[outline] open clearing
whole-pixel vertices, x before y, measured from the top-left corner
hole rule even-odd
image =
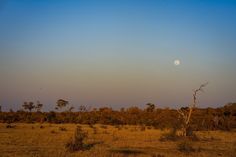
[[[122,157],[127,156],[150,157],[183,157],[187,156],[206,157],[214,157],[218,156],[227,157],[236,157],[236,132],[234,131],[229,132],[223,131],[200,131],[196,133],[200,140],[198,141],[192,141],[191,144],[195,150],[194,152],[186,153],[178,150],[178,144],[182,141],[168,141],[163,142],[159,139],[163,133],[167,132],[167,130],[160,130],[149,127],[144,128],[140,126],[123,126],[93,125],[92,127],[88,125],[80,125],[84,131],[88,133],[88,139],[84,142],[94,144],[89,150],[73,152],[73,153],[66,151],[65,146],[68,141],[73,135],[77,124],[19,124],[21,123],[11,124],[12,128],[7,128],[7,124],[0,123],[0,157],[76,157]]]

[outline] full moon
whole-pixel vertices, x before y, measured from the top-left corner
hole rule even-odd
[[[180,60],[174,60],[174,65],[178,66],[179,64],[180,66]]]

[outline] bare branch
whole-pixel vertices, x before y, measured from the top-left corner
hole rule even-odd
[[[180,109],[177,110],[177,111],[180,115],[184,116],[184,114],[182,110]]]
[[[183,135],[186,136],[187,134],[187,130],[186,132],[188,125],[189,127],[190,120],[193,110],[195,107],[197,103],[196,100],[197,102],[197,96],[198,92],[202,91],[203,93],[203,88],[209,83],[207,82],[203,84],[201,84],[199,88],[195,90],[193,90],[193,103],[189,105],[189,109],[187,113],[187,110],[185,113],[183,110],[179,109],[176,111],[180,114],[178,115],[181,115],[184,121],[183,130],[184,130]]]
[[[186,123],[187,124],[189,124],[191,116],[193,109],[194,107],[195,109],[197,97],[197,93],[200,91],[203,91],[203,88],[209,83],[207,82],[201,85],[200,86],[198,89],[194,90],[193,99],[193,103],[190,108],[188,115],[188,117]]]
[[[177,111],[182,117],[185,123],[187,120],[187,114],[185,113],[180,109],[177,110]]]
[[[192,107],[195,107],[196,106],[197,94],[200,90],[201,91],[203,92],[203,89],[206,85],[207,87],[208,82],[205,83],[200,85],[200,87],[198,89],[194,90],[193,97],[193,102]]]

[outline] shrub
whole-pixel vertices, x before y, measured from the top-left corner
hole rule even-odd
[[[134,128],[130,128],[132,129],[129,131],[134,132],[138,131],[137,127],[132,127]]]
[[[190,142],[190,141],[185,140],[181,142],[177,145],[177,149],[182,152],[187,153],[195,152],[195,150]]]
[[[66,144],[66,146],[65,146],[68,151],[72,152],[81,150],[85,150],[87,147],[87,146],[84,142],[84,141],[87,137],[87,134],[84,132],[82,130],[80,126],[77,126],[76,131],[75,129],[74,137],[69,140]]]
[[[54,134],[57,132],[55,130],[51,130],[51,133]]]
[[[106,131],[101,132],[104,134],[109,134],[109,132],[105,130]]]
[[[146,129],[146,128],[143,124],[140,128],[140,131],[145,131]]]
[[[93,129],[94,129],[94,125],[93,124],[89,124],[89,127]]]
[[[115,129],[116,127],[119,131],[120,130],[123,128],[119,125],[115,125]]]
[[[189,126],[188,128],[187,126],[186,132],[186,136],[191,136],[189,137],[194,136],[193,129],[193,128]]]
[[[112,153],[113,153],[117,154],[115,153],[122,154],[125,156],[132,156],[130,155],[136,156],[140,154],[144,154],[145,153],[141,150],[134,149],[132,148],[125,147],[123,148],[115,148],[108,150]],[[113,154],[112,155],[113,157]]]
[[[152,156],[150,157],[166,157],[164,155],[158,154],[152,154]]]
[[[6,128],[15,128],[17,126],[14,125],[8,124],[7,123]]]
[[[160,141],[176,141],[181,138],[176,134],[177,129],[176,131],[176,129],[173,129],[171,130],[167,133],[162,134],[161,138],[160,136]]]
[[[198,136],[194,133],[192,133],[192,135],[188,137],[190,140],[195,141],[199,141],[200,140]]]
[[[108,126],[104,125],[99,126],[104,129],[107,129],[107,127]]]
[[[97,132],[98,132],[96,127],[94,127],[93,130],[93,134],[97,134]]]
[[[62,131],[66,131],[68,130],[64,127],[59,127],[59,130]]]

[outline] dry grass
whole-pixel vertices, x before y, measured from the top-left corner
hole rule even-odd
[[[220,156],[225,157],[235,157],[236,151],[236,132],[210,131],[212,132],[195,132],[200,139],[199,141],[193,141],[190,146],[197,150],[202,150],[189,153],[185,153],[178,150],[178,146],[181,141],[168,141],[162,142],[158,139],[168,130],[163,130],[163,131],[151,128],[146,129],[142,131],[139,126],[125,126],[121,129],[114,126],[109,126],[93,125],[93,127],[86,125],[81,125],[82,129],[89,135],[85,142],[88,143],[95,143],[89,150],[70,153],[71,152],[66,151],[65,146],[68,141],[74,134],[75,128],[78,126],[74,124],[14,124],[15,128],[7,128],[5,124],[0,124],[0,157],[94,157],[92,156],[101,157],[123,157],[127,156],[148,157],[183,157],[187,156],[204,157]],[[60,131],[60,128],[63,128],[67,131]],[[96,128],[96,133],[94,133],[94,128]]]

